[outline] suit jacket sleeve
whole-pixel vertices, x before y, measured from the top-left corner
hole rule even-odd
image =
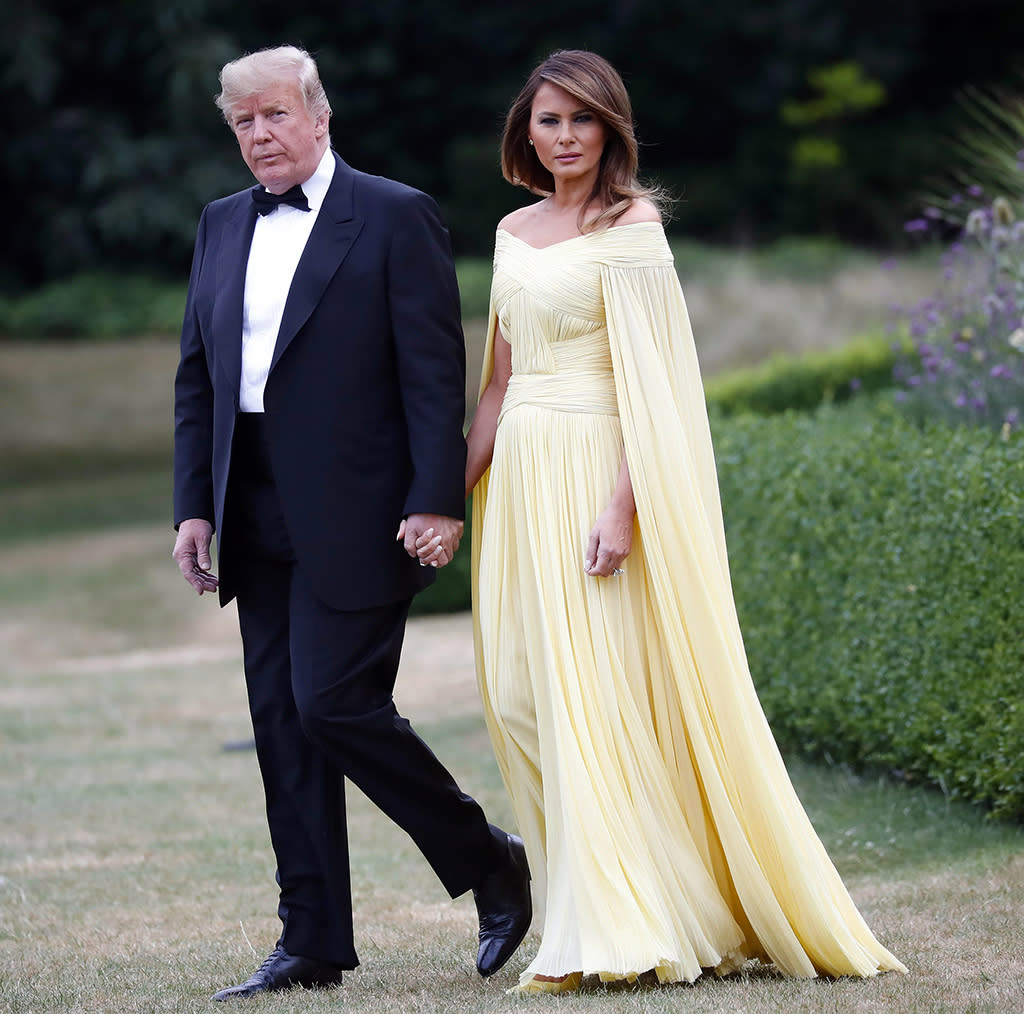
[[[181,355],[175,380],[174,439],[174,523],[176,528],[185,519],[202,518],[214,524],[214,505],[212,471],[213,427],[213,389],[195,308],[196,291],[206,249],[207,213],[205,209],[199,223],[181,335]]]
[[[449,238],[433,199],[413,190],[406,195],[396,215],[389,256],[388,295],[413,474],[404,509],[405,515],[421,512],[441,514],[462,519],[464,515],[464,478],[466,449],[463,429],[465,414],[465,353],[458,288]]]

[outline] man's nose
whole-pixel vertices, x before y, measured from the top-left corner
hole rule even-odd
[[[253,134],[254,140],[260,141],[268,139],[270,135],[270,128],[269,119],[257,114],[254,119],[253,128]]]

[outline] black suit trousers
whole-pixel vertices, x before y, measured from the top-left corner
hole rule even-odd
[[[249,701],[280,887],[281,943],[289,952],[353,969],[358,963],[354,946],[344,796],[346,777],[410,835],[453,898],[478,884],[500,861],[494,839],[480,805],[460,790],[451,775],[395,708],[393,695],[409,601],[356,611],[334,611],[320,600],[294,557],[265,451],[261,417],[241,415],[236,433],[221,550],[239,576],[237,601]]]

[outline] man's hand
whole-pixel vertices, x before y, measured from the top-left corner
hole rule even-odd
[[[421,566],[431,566],[438,568],[450,563],[460,543],[464,528],[464,522],[450,517],[432,514],[410,514],[400,525],[396,539],[403,541],[406,552],[412,557],[418,559]]]
[[[201,519],[189,519],[182,522],[179,526],[176,542],[172,554],[183,576],[200,596],[205,592],[214,592],[218,586],[218,579],[211,571],[210,549],[213,529],[208,521]]]

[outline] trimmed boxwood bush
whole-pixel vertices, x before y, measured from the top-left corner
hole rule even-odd
[[[879,335],[865,335],[840,348],[807,354],[798,358],[780,357],[758,366],[734,371],[709,380],[706,385],[708,407],[726,416],[749,412],[768,415],[792,409],[810,411],[825,402],[843,402],[855,393],[876,391],[893,386],[893,370],[899,354],[899,343],[894,350],[892,339]]]
[[[712,414],[727,416],[748,412],[766,414],[780,413],[790,409],[811,410],[825,402],[845,401],[856,391],[873,391],[890,387],[896,355],[891,340],[878,336],[864,336],[841,348],[796,358],[780,358],[758,367],[734,371],[717,378],[707,384],[707,401]],[[441,570],[434,585],[414,600],[412,615],[452,612],[471,608],[469,552],[459,552],[452,564]],[[469,549],[469,527],[468,522],[462,545]],[[465,283],[460,272],[460,287]]]
[[[726,418],[712,414],[736,600],[753,675],[779,743],[812,758],[889,771],[988,807],[999,817],[1024,818],[1024,599],[1016,582],[1024,569],[1024,436],[1005,441],[987,430],[910,421],[881,396],[804,413]],[[468,532],[462,553],[414,603],[417,613],[456,611],[470,607]]]
[[[880,401],[864,399],[844,407],[828,407],[813,415],[790,414],[768,418],[749,417],[716,421],[716,441],[736,599],[753,675],[779,743],[813,757],[897,771],[907,778],[939,785],[947,794],[988,805],[997,816],[1024,817],[1024,597],[1018,583],[1024,562],[1024,439],[1001,440],[989,431],[930,423],[916,425]]]

